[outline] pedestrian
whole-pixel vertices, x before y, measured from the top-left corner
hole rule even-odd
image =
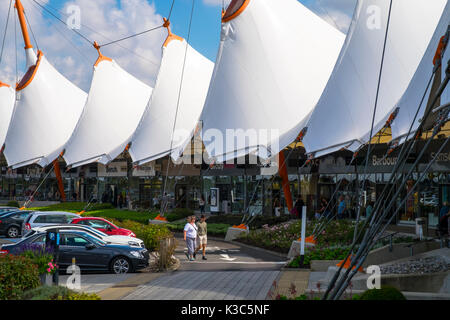
[[[274,200],[273,206],[274,214],[277,217],[281,216],[280,215],[281,208],[280,201],[278,197],[277,196]]]
[[[194,256],[196,244],[197,234],[197,227],[195,224],[195,216],[190,216],[189,218],[188,216],[188,221],[184,229],[184,239],[186,243],[188,251],[186,255],[189,261],[195,261]]]
[[[338,212],[338,216],[337,214],[338,219],[343,219],[344,217],[344,215],[346,208],[345,198],[342,194],[339,199]]]
[[[199,206],[201,214],[203,214],[205,211],[205,200],[203,195],[202,194],[199,200]]]
[[[329,214],[330,214],[329,207],[329,203],[327,199],[326,198],[322,198],[321,204],[322,216],[323,214],[324,218],[328,218]]]
[[[373,203],[370,201],[366,209],[366,219],[370,219],[373,211]]]
[[[118,204],[120,209],[122,209],[124,202],[124,198],[121,192],[118,196]]]
[[[444,202],[442,207],[440,211],[440,218],[441,218],[448,214],[450,210],[448,203],[449,202]]]
[[[206,219],[204,215],[201,215],[200,222],[197,223],[198,234],[199,242],[199,246],[194,253],[194,258],[196,257],[196,253],[201,249],[202,249],[202,258],[203,260],[207,260],[206,256],[207,236],[207,226]]]
[[[305,205],[303,200],[301,196],[302,195],[299,195],[295,204],[294,207],[293,212],[294,210],[294,216],[298,218],[300,214],[301,214],[303,209],[302,209]]]

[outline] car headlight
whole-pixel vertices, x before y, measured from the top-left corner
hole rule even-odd
[[[130,254],[137,258],[142,258],[142,254],[140,252],[136,251],[131,251]]]
[[[130,246],[140,247],[139,243],[138,243],[134,241],[129,241],[128,244]]]

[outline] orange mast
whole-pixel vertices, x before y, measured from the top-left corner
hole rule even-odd
[[[15,0],[15,8],[17,9],[18,15],[19,20],[24,40],[25,44],[25,49],[29,49],[33,48],[30,39],[26,22],[23,5],[22,4],[20,0]]]

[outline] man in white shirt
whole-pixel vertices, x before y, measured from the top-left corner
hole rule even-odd
[[[197,227],[195,224],[195,216],[190,216],[192,217],[188,217],[188,222],[185,226],[184,231],[184,239],[186,243],[188,250],[187,254],[186,254],[189,260],[190,261],[194,261],[194,254],[196,246],[197,231]]]

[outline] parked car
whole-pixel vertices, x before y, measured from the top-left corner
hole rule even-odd
[[[46,226],[53,225],[70,224],[73,219],[79,218],[79,215],[74,213],[64,212],[42,212],[36,211],[27,217],[22,226],[22,235],[26,236],[29,231],[33,228]]]
[[[56,228],[60,230],[67,230],[82,231],[87,233],[104,241],[108,244],[128,245],[134,247],[140,247],[145,248],[144,242],[140,239],[135,238],[127,236],[117,235],[119,236],[110,236],[96,229],[89,226],[76,224],[67,224],[65,225],[58,225],[41,227],[33,228],[27,235],[27,237],[32,235],[36,233],[45,232],[50,229]]]
[[[19,208],[15,207],[0,207],[0,215],[5,212],[11,212],[9,211],[19,210]]]
[[[135,237],[137,236],[130,230],[122,228],[117,227],[112,223],[102,218],[94,217],[79,217],[76,219],[72,220],[71,224],[78,224],[83,225],[90,226],[109,235],[121,235]]]
[[[17,210],[13,211],[5,212],[0,215],[0,235],[4,235],[10,238],[16,238],[20,236],[22,231],[22,225],[25,220],[33,211],[23,211]]]
[[[61,272],[72,264],[72,259],[76,258],[76,264],[83,271],[107,271],[117,274],[129,273],[149,266],[149,254],[147,249],[127,246],[109,244],[84,232],[78,231],[60,230],[59,262],[58,262]],[[7,254],[18,254],[24,246],[33,244],[45,246],[46,233],[42,232],[25,238],[21,241],[15,244],[2,245],[0,253]]]

